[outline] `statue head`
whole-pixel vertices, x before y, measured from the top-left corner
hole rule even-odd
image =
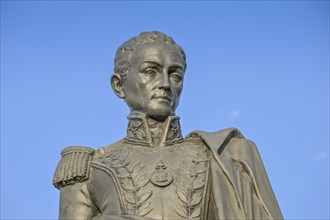
[[[153,31],[151,32],[143,32],[138,36],[130,39],[118,48],[114,62],[114,73],[111,77],[111,85],[116,95],[120,98],[124,99],[131,111],[139,111],[156,120],[165,120],[169,115],[174,115],[179,102],[180,97],[183,86],[183,82],[186,65],[186,59],[185,54],[182,48],[174,42],[172,38],[160,32]]]

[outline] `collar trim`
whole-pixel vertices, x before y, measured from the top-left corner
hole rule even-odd
[[[169,116],[165,121],[163,125],[162,132],[159,138],[160,139],[158,143],[153,142],[152,136],[149,125],[147,121],[147,116],[142,113],[134,112],[129,115],[128,118],[129,121],[127,129],[127,134],[124,140],[127,143],[152,147],[159,146],[166,146],[171,145],[182,142],[183,138],[181,134],[181,130],[179,121],[180,117],[178,116]]]

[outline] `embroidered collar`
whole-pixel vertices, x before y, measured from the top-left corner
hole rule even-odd
[[[180,117],[178,116],[170,116],[161,124],[157,123],[148,117],[144,114],[139,112],[132,112],[128,117],[129,122],[128,125],[126,138],[123,140],[128,143],[142,145],[152,147],[172,145],[176,143],[182,142],[183,138],[182,138],[180,125],[179,121]],[[160,131],[159,133],[153,132],[154,131]]]

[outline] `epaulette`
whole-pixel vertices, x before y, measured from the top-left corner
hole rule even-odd
[[[95,151],[92,148],[79,146],[70,146],[62,150],[61,155],[62,157],[56,169],[53,179],[53,185],[59,189],[65,186],[73,184],[77,182],[83,182],[89,179],[90,168],[93,156]]]

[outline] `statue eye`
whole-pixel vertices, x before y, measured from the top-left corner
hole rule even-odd
[[[144,73],[144,74],[148,76],[153,76],[157,74],[155,73],[157,73],[155,69],[149,68],[145,70]]]
[[[171,74],[170,77],[171,79],[177,82],[180,82],[182,80],[182,76],[179,74],[175,72]]]

